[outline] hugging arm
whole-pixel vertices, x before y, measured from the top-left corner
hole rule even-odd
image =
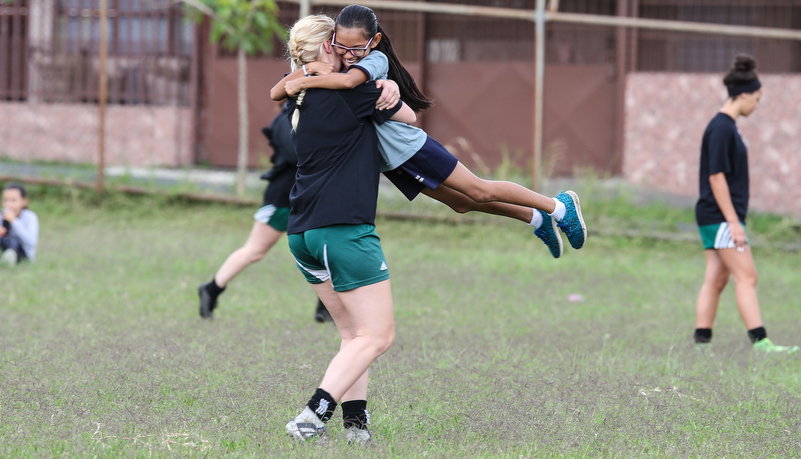
[[[290,96],[294,96],[305,89],[315,88],[337,90],[341,90],[352,89],[368,81],[368,77],[361,69],[353,68],[345,73],[333,73],[324,75],[320,75],[315,78],[306,78],[294,79],[286,82],[285,87],[286,93]]]
[[[401,107],[389,120],[401,122],[408,124],[413,124],[416,120],[416,115],[414,111],[407,105],[401,102]]]
[[[276,101],[280,101],[286,99],[289,95],[286,88],[288,82],[296,80],[306,76],[302,67],[296,70],[288,74],[283,78],[271,89],[270,94],[271,98]],[[310,75],[327,75],[332,73],[334,69],[332,65],[327,63],[314,61],[307,64],[305,66]]]

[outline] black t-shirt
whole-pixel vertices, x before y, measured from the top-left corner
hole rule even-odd
[[[291,126],[287,117],[287,106],[285,102],[281,110],[272,121],[270,125],[261,129],[262,133],[266,136],[273,150],[273,154],[270,159],[274,166],[271,170],[260,177],[265,180],[270,180],[287,168],[295,169],[297,164],[297,158],[291,132]]]
[[[380,124],[387,120],[401,108],[400,102],[392,109],[381,111],[375,110],[375,104],[381,92],[372,81],[353,89],[340,91],[321,89],[308,89],[303,102],[299,109],[299,123],[293,137],[298,161],[298,170],[294,186],[290,194],[291,210],[288,225],[288,234],[300,233],[311,229],[340,224],[374,224],[379,180],[379,159],[378,144],[373,120]],[[288,114],[289,120],[297,108],[294,99],[289,101]]]
[[[733,205],[740,221],[745,224],[749,198],[749,180],[747,148],[733,119],[724,113],[718,113],[710,122],[704,132],[701,149],[699,184],[700,195],[696,207],[696,220],[700,226],[721,223],[726,221],[714,197],[709,180],[710,176],[717,173],[724,172],[729,189]]]

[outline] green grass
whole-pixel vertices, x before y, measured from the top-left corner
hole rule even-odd
[[[455,225],[380,219],[377,226],[392,274],[397,336],[394,346],[373,365],[369,401],[375,445],[365,450],[346,447],[339,413],[329,425],[332,441],[327,445],[293,443],[282,429],[311,396],[338,344],[335,328],[311,321],[315,299],[284,242],[230,284],[212,321],[202,321],[197,314],[196,285],[209,279],[227,255],[247,239],[254,209],[110,193],[103,197],[67,188],[31,187],[32,208],[40,215],[42,230],[37,264],[0,271],[0,387],[0,457],[589,457],[798,457],[801,453],[801,356],[753,356],[730,287],[722,297],[711,354],[693,350],[694,304],[705,266],[699,243],[616,236],[613,231],[635,222],[648,229],[668,211],[664,231],[682,232],[675,223],[692,222],[690,211],[654,205],[634,208],[625,196],[610,202],[583,198],[585,215],[593,232],[586,247],[554,261],[525,225],[493,218],[464,219],[478,224]],[[780,344],[798,344],[800,258],[771,244],[755,248],[762,313],[771,339]],[[780,217],[754,216],[752,238],[789,243],[798,242],[792,224],[777,233]],[[584,302],[568,302],[569,294],[582,294]],[[425,201],[406,206],[409,212],[427,206]],[[382,198],[382,209],[396,205]]]

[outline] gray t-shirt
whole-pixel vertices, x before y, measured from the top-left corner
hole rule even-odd
[[[38,240],[39,224],[37,215],[32,211],[28,209],[23,209],[18,217],[14,221],[10,222],[10,228],[7,235],[13,237],[19,238],[26,255],[30,261],[35,261],[36,251]],[[0,216],[0,223],[2,219]]]
[[[397,168],[404,163],[422,148],[428,136],[424,130],[405,123],[390,120],[383,124],[375,126],[378,139],[378,145],[381,156],[381,172],[392,170]],[[374,50],[354,66],[365,72],[368,76],[368,80],[372,81],[387,78],[389,66],[387,57],[382,52]]]

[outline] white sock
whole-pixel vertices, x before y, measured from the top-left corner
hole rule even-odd
[[[552,198],[555,203],[555,209],[551,214],[547,214],[553,217],[557,221],[561,221],[565,215],[566,211],[565,204],[555,198]]]
[[[543,222],[543,218],[541,213],[537,210],[536,209],[532,209],[533,215],[530,224],[535,230],[539,228],[542,224]]]

